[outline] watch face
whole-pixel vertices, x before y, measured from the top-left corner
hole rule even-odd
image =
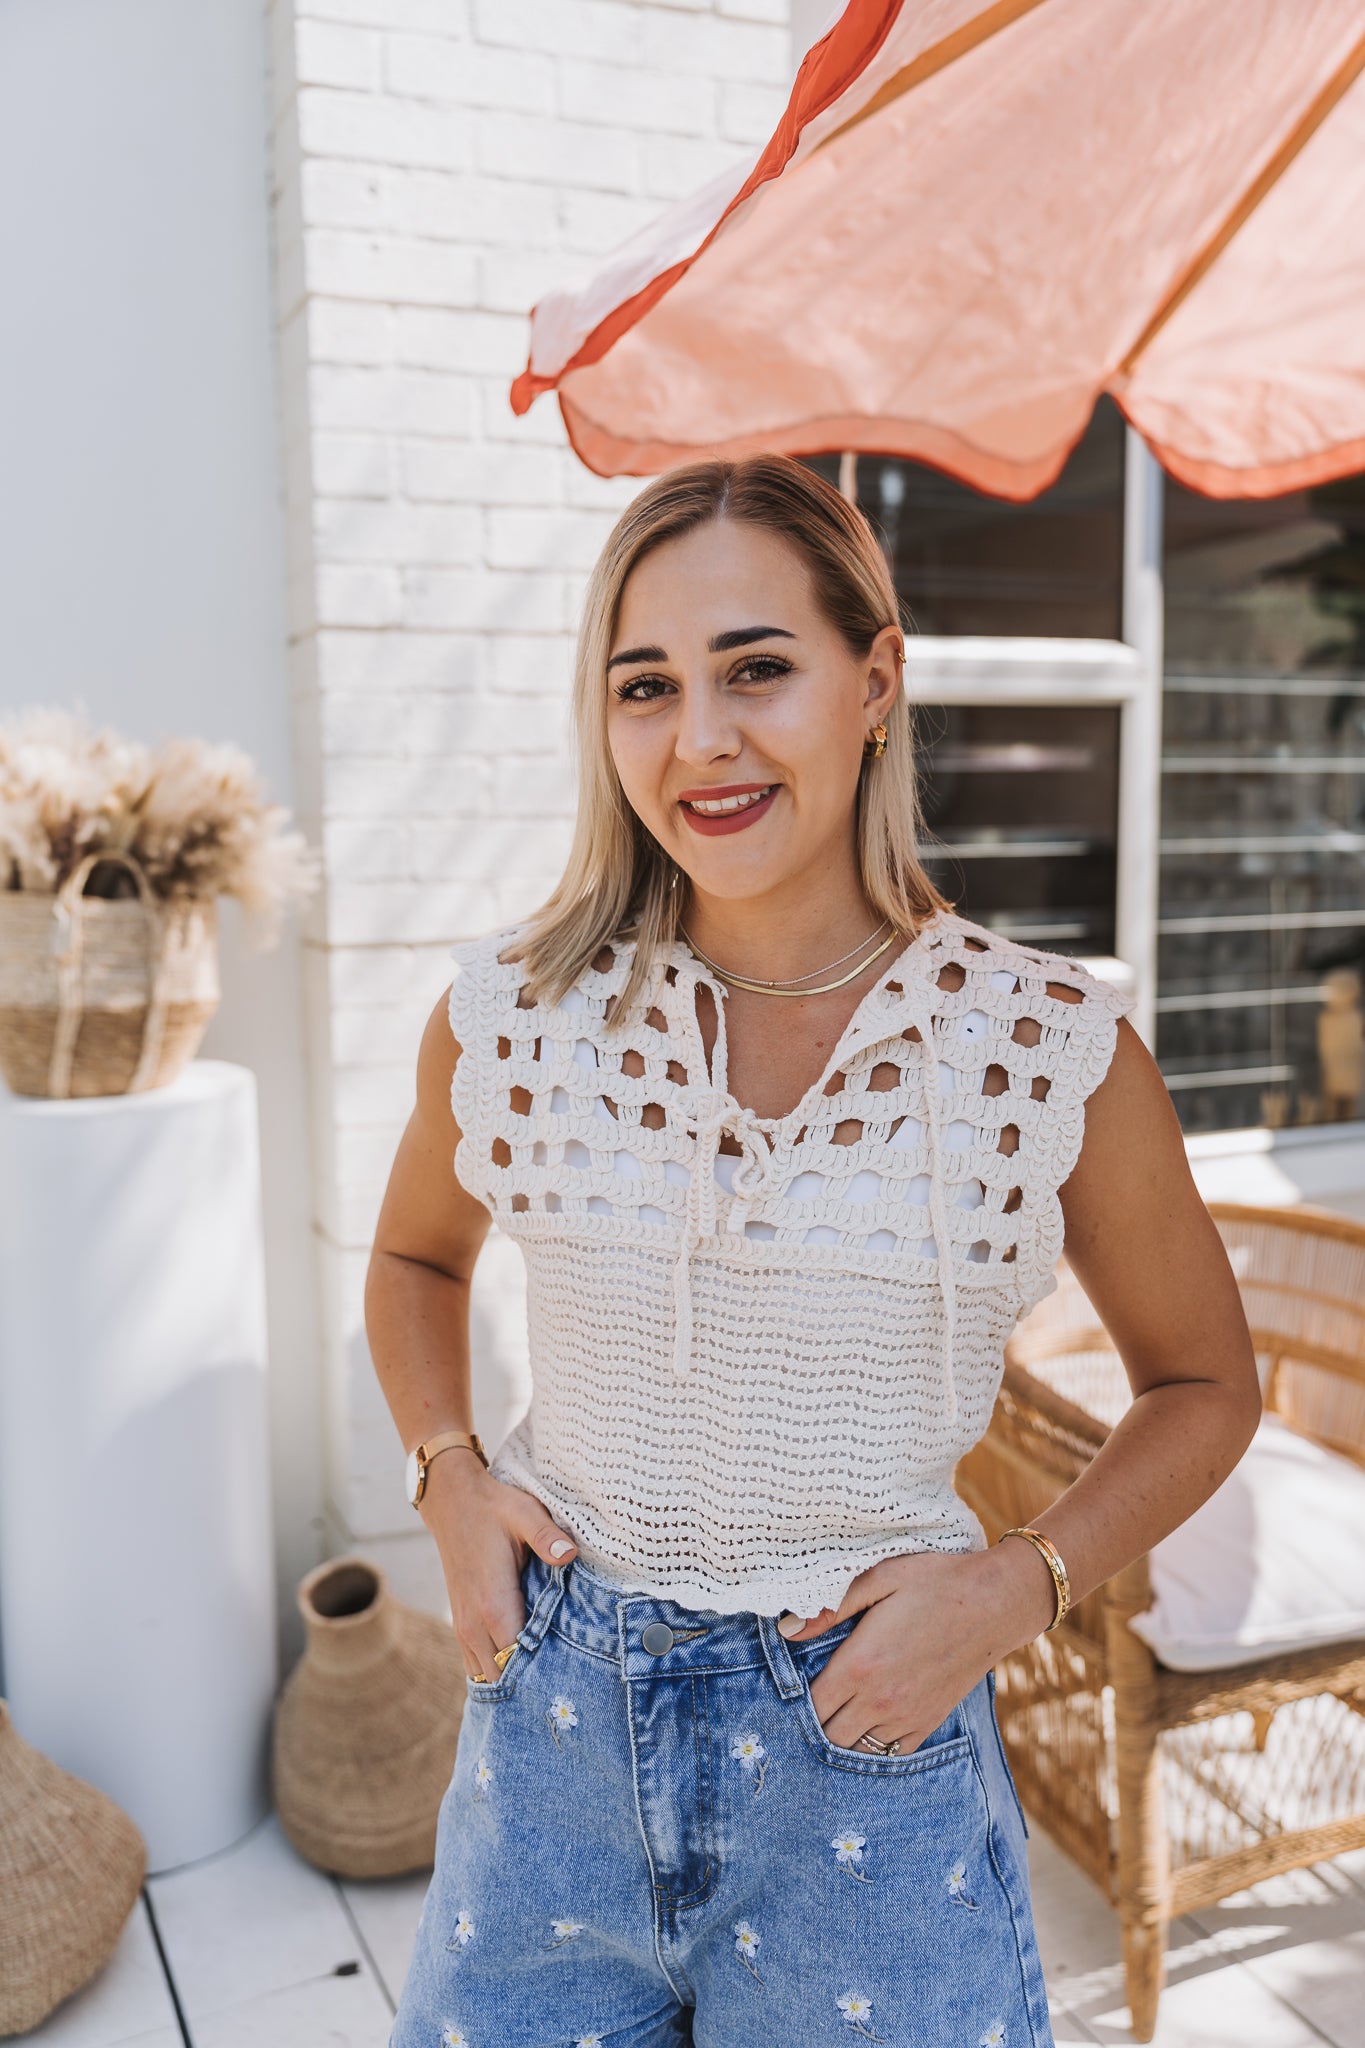
[[[415,1449],[407,1455],[405,1466],[405,1479],[406,1495],[409,1503],[416,1505],[419,1497],[419,1464],[417,1450]]]

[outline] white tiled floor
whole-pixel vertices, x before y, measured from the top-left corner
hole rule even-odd
[[[374,1883],[340,1883],[313,1870],[289,1847],[272,1815],[229,1851],[150,1881],[115,1955],[98,1980],[23,2040],[49,2048],[298,2048],[384,2048],[427,1883],[425,1876]],[[1365,2048],[1365,1852],[1265,1883],[1173,1928],[1169,1972],[1155,2048]],[[1052,2000],[1057,2048],[1130,2044],[1114,1916],[1092,1885],[1035,1830],[1030,1845],[1036,1919]]]

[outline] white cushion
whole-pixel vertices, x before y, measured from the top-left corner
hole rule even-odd
[[[1163,1663],[1176,1670],[1199,1671],[1229,1667],[1281,1652],[1365,1636],[1365,1469],[1295,1433],[1274,1415],[1266,1415],[1240,1464],[1211,1498],[1150,1554],[1154,1604],[1130,1624]]]

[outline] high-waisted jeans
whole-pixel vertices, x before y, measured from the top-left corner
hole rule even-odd
[[[470,1685],[455,1766],[440,1812],[435,1863],[389,2048],[827,2048],[879,2041],[889,2048],[1054,2048],[1029,1899],[1023,1820],[998,1737],[992,1678],[984,1678],[914,1752],[887,1758],[834,1745],[822,1732],[808,1684],[857,1621],[840,1624],[806,1645],[788,1645],[769,1616],[721,1614],[620,1592],[577,1563],[554,1569],[531,1556],[522,1575],[529,1618],[498,1681]]]

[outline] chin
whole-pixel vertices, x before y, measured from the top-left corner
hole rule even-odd
[[[692,860],[685,864],[674,854],[674,858],[694,888],[705,895],[721,901],[742,901],[765,896],[780,888],[793,872],[791,864],[784,862],[741,860]]]

